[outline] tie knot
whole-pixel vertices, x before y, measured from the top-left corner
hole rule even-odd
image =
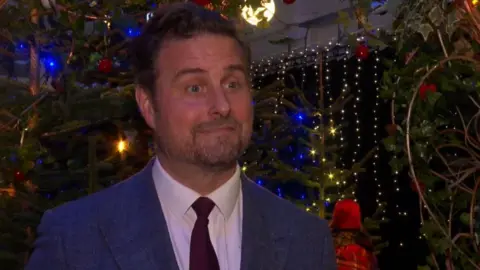
[[[215,204],[212,200],[206,197],[199,197],[192,205],[193,210],[195,211],[198,219],[208,219],[208,217],[213,208],[214,208]]]

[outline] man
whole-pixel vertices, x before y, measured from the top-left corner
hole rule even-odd
[[[91,196],[47,212],[38,228],[39,236],[27,270],[58,270],[63,269],[90,270],[254,270],[259,269],[284,270],[332,270],[336,268],[332,238],[326,221],[310,215],[258,186],[241,174],[236,161],[249,144],[252,131],[253,114],[251,90],[248,75],[248,49],[238,36],[234,26],[218,14],[187,3],[166,5],[157,12],[134,43],[133,50],[136,79],[136,99],[147,124],[153,129],[157,148],[156,157],[145,169],[126,181]]]

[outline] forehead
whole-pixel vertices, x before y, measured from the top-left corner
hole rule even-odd
[[[156,60],[157,71],[161,73],[174,73],[181,69],[188,68],[200,68],[206,70],[222,69],[226,66],[234,64],[244,64],[244,55],[242,49],[236,40],[229,37],[217,35],[198,35],[188,39],[175,39],[167,41],[162,45]]]

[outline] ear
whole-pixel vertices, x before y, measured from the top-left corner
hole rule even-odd
[[[155,130],[155,111],[153,105],[153,101],[151,96],[144,88],[140,86],[136,86],[135,91],[136,102],[145,121],[149,127]]]

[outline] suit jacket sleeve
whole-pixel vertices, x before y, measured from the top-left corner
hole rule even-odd
[[[51,211],[47,211],[43,216],[40,224],[37,230],[37,239],[34,245],[34,249],[25,269],[26,270],[67,270],[66,260],[65,259],[63,242],[60,231],[60,227],[55,221],[55,215],[53,215]]]
[[[331,232],[328,226],[329,225],[325,223],[324,231],[325,233],[323,244],[322,266],[320,269],[331,270],[337,270],[336,256],[335,251],[333,239]]]

